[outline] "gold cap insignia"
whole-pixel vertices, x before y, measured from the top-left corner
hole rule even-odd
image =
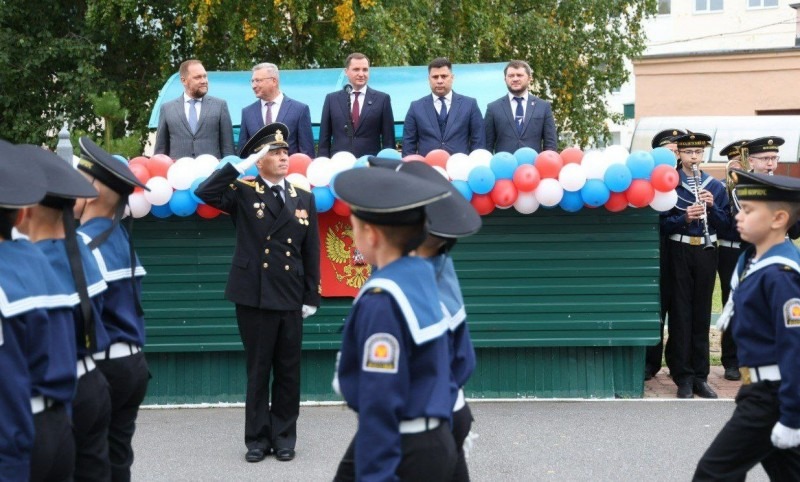
[[[769,145],[773,145],[774,142],[773,139],[769,139],[767,144]]]
[[[279,130],[277,130],[275,134],[275,141],[278,142],[283,142],[284,140],[284,138],[282,132]]]

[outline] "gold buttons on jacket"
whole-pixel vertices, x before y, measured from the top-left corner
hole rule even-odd
[[[269,254],[270,252],[271,251],[267,248],[266,250],[265,248],[265,254]]]
[[[271,236],[267,236],[266,240],[269,241],[271,240]]]
[[[290,269],[289,265],[285,265],[285,270],[287,271],[291,270]]]
[[[288,244],[292,244],[292,239],[290,238],[288,238],[287,241]]]
[[[286,256],[289,257],[291,256],[291,252],[290,251],[286,251]]]
[[[264,264],[262,265],[264,269],[267,269],[268,267],[268,263],[264,262],[266,263],[262,263]]]

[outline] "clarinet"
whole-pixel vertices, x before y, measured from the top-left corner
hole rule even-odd
[[[707,209],[705,203],[700,200],[700,192],[701,176],[697,164],[692,164],[692,171],[694,179],[694,184],[695,204],[701,204],[704,208],[704,213],[700,220],[703,231],[704,243],[703,249],[706,250],[715,249],[715,247],[711,240],[708,227],[707,214]]]

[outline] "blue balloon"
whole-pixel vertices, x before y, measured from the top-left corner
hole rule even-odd
[[[639,150],[631,153],[626,160],[626,165],[630,170],[633,179],[640,179],[649,180],[652,171],[654,167],[654,160],[651,153]]]
[[[523,147],[515,150],[514,157],[516,158],[518,165],[527,164],[533,165],[536,158],[538,154],[537,151],[532,148],[528,147]]]
[[[257,177],[259,174],[257,166],[254,164],[245,171],[244,176],[250,176]]]
[[[179,190],[174,192],[168,203],[171,211],[178,216],[183,217],[189,216],[196,211],[198,204],[192,197],[192,193],[188,190]]]
[[[115,154],[112,156],[126,165],[128,165],[128,161],[124,156],[117,154]]]
[[[356,168],[368,167],[369,166],[368,159],[369,155],[365,155],[360,157],[359,157],[354,164],[353,167]]]
[[[515,171],[518,166],[517,160],[515,156],[507,152],[497,152],[490,160],[490,167],[495,175],[496,179],[512,179]]]
[[[580,191],[564,191],[563,196],[559,204],[562,209],[568,212],[577,212],[582,208],[584,203],[581,195]]]
[[[159,206],[153,205],[151,207],[150,213],[154,216],[158,218],[167,218],[173,214],[169,203],[164,204]]]
[[[461,180],[452,180],[453,187],[461,193],[468,202],[473,198],[473,193],[469,186],[468,182]]]
[[[206,180],[206,177],[200,177],[194,180],[189,189],[189,191],[194,201],[199,204],[206,204],[203,200],[196,196],[195,192],[197,188],[202,182]]]
[[[604,181],[609,190],[613,192],[623,192],[629,187],[632,181],[632,175],[629,168],[625,165],[617,163],[612,163],[607,169],[604,176]]]
[[[395,149],[389,148],[385,148],[376,155],[379,157],[390,159],[401,160],[403,155]]]
[[[670,150],[664,147],[659,147],[652,150],[651,155],[654,161],[654,167],[660,165],[665,164],[674,167],[676,164],[676,158],[674,153]]]
[[[243,160],[239,157],[234,155],[230,155],[223,157],[218,164],[215,169],[220,169],[226,164],[237,164]]]
[[[610,197],[610,191],[603,181],[598,179],[588,179],[585,185],[580,191],[581,196],[585,204],[592,207],[598,207],[604,205]]]
[[[467,181],[471,190],[475,193],[480,194],[485,194],[491,191],[495,183],[495,176],[491,169],[488,166],[480,165],[473,168],[468,175],[468,179]]]
[[[328,186],[318,186],[312,188],[312,192],[314,195],[316,208],[319,213],[325,212],[331,209],[334,203],[335,199],[331,191]]]

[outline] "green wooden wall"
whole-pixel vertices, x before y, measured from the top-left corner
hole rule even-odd
[[[527,217],[510,210],[498,211],[484,218],[484,227],[479,234],[458,243],[453,254],[467,305],[469,325],[478,353],[479,364],[467,388],[470,397],[641,397],[643,389],[642,374],[645,346],[655,343],[658,335],[658,214],[649,209],[630,209],[620,213],[609,213],[603,209],[586,209],[574,214],[557,209],[542,209]],[[230,219],[173,218],[162,220],[150,217],[135,222],[134,240],[147,273],[142,296],[148,325],[147,355],[153,374],[147,403],[231,402],[244,400],[244,362],[232,305],[222,298],[234,241]],[[336,400],[330,388],[334,355],[340,341],[340,330],[352,300],[325,298],[318,313],[304,322],[303,398],[307,400]]]

